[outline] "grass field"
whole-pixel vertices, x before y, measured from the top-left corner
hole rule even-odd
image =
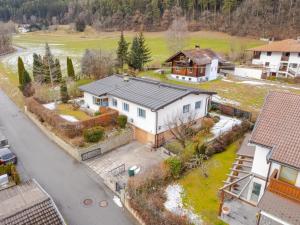
[[[74,110],[71,104],[59,104],[56,109],[58,113],[59,114],[63,115],[67,115],[72,116],[79,120],[86,120],[92,118],[84,112],[80,110]]]
[[[239,146],[238,142],[236,142],[227,147],[226,151],[222,153],[215,155],[207,161],[208,165],[208,178],[204,177],[199,169],[194,169],[179,181],[179,182],[183,187],[185,191],[183,202],[188,206],[190,206],[194,209],[195,213],[199,214],[203,220],[209,224],[217,225],[221,225],[226,224],[218,219],[218,209],[219,205],[218,194],[218,189],[223,185],[222,181],[226,179],[226,174],[228,173],[231,166],[236,156],[235,154]]]

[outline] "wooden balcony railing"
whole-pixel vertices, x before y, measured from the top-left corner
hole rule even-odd
[[[270,184],[269,182],[268,190],[281,196],[293,200],[300,202],[300,188],[285,182],[278,179],[278,170],[274,170],[270,178]]]

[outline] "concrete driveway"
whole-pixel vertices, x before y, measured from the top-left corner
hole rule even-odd
[[[142,144],[136,141],[132,142],[95,159],[91,159],[85,162],[87,166],[88,166],[99,175],[104,179],[105,179],[109,176],[108,172],[125,163],[126,174],[129,167],[133,166],[137,166],[141,168],[140,172],[141,172],[150,167],[158,163],[168,157],[168,156],[160,150],[155,151],[151,151],[150,147],[144,144]]]
[[[0,89],[0,128],[8,138],[13,151],[15,152],[19,159],[20,164],[19,166],[28,178],[35,178],[48,193],[52,196],[68,225],[131,225],[135,222],[123,209],[118,207],[113,201],[113,194],[94,173],[83,164],[76,161],[51,141],[27,118],[5,94]],[[83,200],[88,198],[93,200],[92,204],[88,206],[83,204]],[[99,202],[105,199],[108,203],[107,207],[100,207]]]

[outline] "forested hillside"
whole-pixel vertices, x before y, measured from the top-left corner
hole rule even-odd
[[[300,0],[50,0],[0,0],[0,20],[13,20],[20,23],[39,23],[45,25],[58,24],[67,24],[79,20],[100,30],[113,30],[128,29],[152,31],[167,30],[173,19],[183,16],[188,22],[189,30],[198,30],[205,29],[223,31],[233,34],[240,35],[248,35],[281,38],[288,37],[294,37],[300,33]]]

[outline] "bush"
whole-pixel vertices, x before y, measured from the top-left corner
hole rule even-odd
[[[206,117],[204,118],[203,119],[201,125],[202,125],[202,129],[209,130],[212,126],[213,128],[213,126],[215,123],[213,119],[211,118]]]
[[[0,176],[6,174],[11,175],[11,170],[12,164],[8,164],[6,165],[0,165]]]
[[[102,114],[101,113],[100,111],[96,111],[94,114],[94,116],[98,116]]]
[[[173,178],[177,179],[178,178],[179,178],[182,171],[182,164],[181,160],[177,157],[170,157],[170,158],[166,160],[167,165],[169,166],[170,172]]]
[[[84,133],[83,131],[85,141],[94,143],[100,141],[104,136],[104,128],[99,126],[98,126],[96,127],[95,127],[84,130]]]
[[[202,145],[197,145],[196,148],[196,152],[195,150],[196,155],[201,155],[206,153],[207,146],[204,144],[200,144]]]
[[[220,120],[220,116],[216,116],[218,115],[215,116],[212,118],[214,122],[214,123],[218,123]]]
[[[12,178],[17,185],[20,184],[21,180],[20,181],[20,177],[16,168],[15,165],[12,164],[11,167],[11,174]]]
[[[123,115],[119,115],[117,118],[117,122],[118,124],[121,128],[125,128],[127,123],[127,116]]]
[[[183,148],[181,144],[177,141],[171,141],[167,143],[164,146],[166,149],[175,154],[178,154],[183,151]]]

